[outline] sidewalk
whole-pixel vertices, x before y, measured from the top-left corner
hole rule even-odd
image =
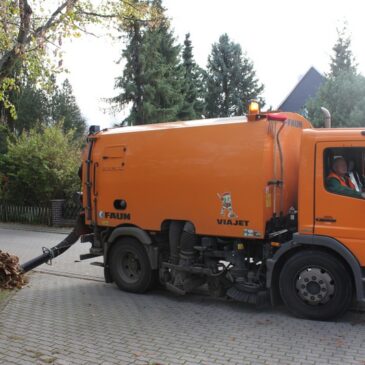
[[[0,229],[20,230],[24,231],[41,232],[51,233],[62,234],[67,234],[71,232],[72,228],[73,227],[55,227],[39,225],[24,224],[18,223],[13,223],[9,222],[5,223],[4,222],[0,222]]]

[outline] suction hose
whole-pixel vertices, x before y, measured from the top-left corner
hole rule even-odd
[[[85,225],[85,219],[84,212],[81,212],[78,217],[75,225],[73,229],[67,237],[57,245],[49,249],[47,248],[43,248],[43,254],[21,265],[21,269],[23,273],[25,273],[57,257],[62,254],[78,241],[79,237],[83,234],[90,232],[89,228]]]

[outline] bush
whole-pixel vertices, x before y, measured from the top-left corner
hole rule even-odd
[[[11,202],[19,204],[34,205],[45,203],[52,199],[65,198],[80,190],[80,181],[77,173],[81,158],[81,145],[80,141],[75,140],[74,132],[70,131],[64,134],[62,123],[48,127],[34,128],[28,132],[24,132],[12,141],[8,139],[8,151],[0,158],[2,174],[6,176],[7,183],[2,196]]]

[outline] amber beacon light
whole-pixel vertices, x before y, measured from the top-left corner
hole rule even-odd
[[[248,119],[251,120],[256,120],[258,115],[260,114],[260,106],[258,102],[259,101],[254,100],[250,100],[248,106]]]

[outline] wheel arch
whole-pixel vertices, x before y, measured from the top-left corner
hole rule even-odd
[[[171,223],[176,222],[189,223],[190,225],[192,226],[189,226],[193,228],[189,229],[195,233],[196,229],[196,227],[194,223],[190,220],[186,219],[177,219],[167,218],[169,219],[165,219],[161,222],[160,229],[161,231],[168,230],[171,224]]]
[[[362,271],[359,263],[353,254],[340,242],[330,237],[314,235],[303,235],[295,234],[292,240],[282,245],[272,258],[267,260],[267,286],[270,290],[272,303],[275,304],[281,302],[278,281],[280,273],[286,261],[293,255],[302,250],[314,249],[324,251],[335,256],[341,260],[350,274],[354,285],[357,300],[365,302],[364,293],[365,295]]]
[[[145,245],[150,245],[152,244],[152,240],[148,233],[144,230],[136,226],[120,226],[115,228],[109,236],[107,241],[111,246],[116,240],[116,239],[122,236],[128,236],[136,238],[140,242]]]

